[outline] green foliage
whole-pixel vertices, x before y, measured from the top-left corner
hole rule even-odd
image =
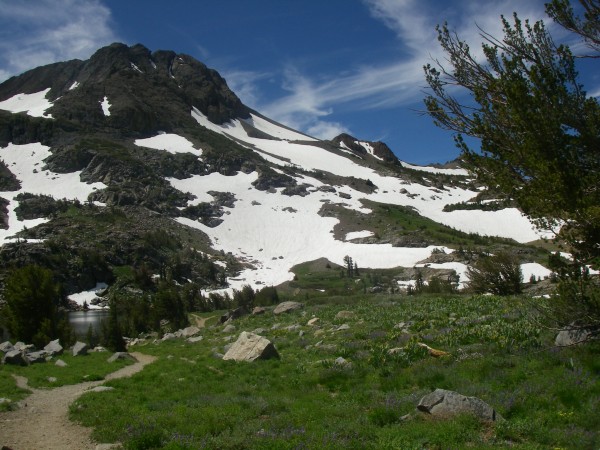
[[[257,292],[254,300],[254,304],[258,306],[266,306],[278,304],[280,301],[278,293],[276,288],[271,286],[272,287],[265,287]]]
[[[247,312],[250,312],[254,306],[255,302],[256,294],[252,288],[252,287],[248,285],[244,285],[241,291],[234,291],[233,297],[233,301],[236,307],[240,308]]]
[[[54,282],[52,272],[39,266],[31,265],[12,271],[6,280],[3,293],[6,304],[5,311],[7,328],[13,338],[28,343],[32,343],[39,347],[45,346],[50,340],[58,338],[67,344],[71,342],[71,332],[65,314],[59,311],[60,297],[60,286]]]
[[[520,208],[541,228],[560,229],[558,238],[567,243],[579,266],[600,264],[600,192],[597,188],[600,165],[600,105],[595,97],[589,97],[579,82],[574,57],[568,47],[555,45],[542,22],[523,23],[515,13],[513,23],[503,18],[504,36],[500,40],[482,32],[485,64],[477,61],[466,44],[450,31],[447,26],[438,27],[439,41],[447,56],[451,68],[425,66],[426,78],[432,92],[425,100],[428,111],[438,126],[457,132],[456,142],[463,152],[463,157],[482,182],[514,199]],[[600,19],[600,6],[594,1],[582,0],[585,10],[585,21],[575,17],[568,1],[556,0],[547,6],[548,13],[562,25],[584,38],[596,55],[600,49],[598,34]],[[448,85],[464,87],[471,95],[472,103],[464,104],[447,89]],[[471,148],[462,135],[480,139],[481,151]]]
[[[301,326],[303,336],[286,327],[298,323],[298,313],[276,318],[282,325],[273,331],[270,326],[274,320],[270,315],[242,317],[235,322],[240,331],[263,328],[282,355],[281,359],[238,364],[213,358],[214,348],[223,346],[221,327],[203,329],[203,341],[193,344],[180,340],[145,345],[142,351],[156,355],[159,359],[133,378],[111,381],[116,391],[83,395],[72,407],[71,416],[85,425],[95,426],[94,438],[102,442],[122,442],[125,448],[350,448],[363,449],[402,448],[596,448],[599,442],[595,431],[600,412],[597,407],[599,365],[596,356],[599,347],[550,350],[539,344],[549,342],[526,312],[529,304],[517,298],[487,296],[417,297],[346,296],[342,299],[328,298],[306,305],[306,317],[318,316],[320,326]],[[485,424],[468,415],[438,421],[414,411],[419,399],[437,386],[484,399],[508,420],[500,424]],[[346,332],[332,331],[338,311],[350,309],[357,315]],[[419,343],[425,341],[432,347],[450,352],[449,356],[433,359]],[[342,355],[352,366],[339,365],[333,361]],[[398,321],[408,324],[404,331],[393,327]]]
[[[467,275],[469,279],[468,286],[470,290],[476,293],[492,293],[498,295],[512,295],[521,293],[522,275],[519,261],[513,254],[502,252],[495,255],[481,257],[467,269]]]

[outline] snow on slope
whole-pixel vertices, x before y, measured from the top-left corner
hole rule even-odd
[[[293,140],[316,141],[316,139],[292,130],[285,128],[256,115],[252,114],[250,119],[244,119],[244,121],[259,130],[271,136],[285,140]]]
[[[165,133],[163,134],[159,134],[153,137],[135,140],[135,145],[143,147],[166,151],[173,154],[180,153],[191,153],[199,156],[203,153],[201,149],[195,149],[192,143],[184,137],[176,134]]]
[[[8,230],[0,229],[0,246],[9,237],[26,227],[31,228],[47,221],[46,219],[38,219],[19,221],[14,210],[19,204],[15,199],[18,194],[26,192],[36,194],[50,195],[57,199],[67,198],[85,201],[90,193],[97,189],[102,189],[107,186],[102,183],[87,184],[80,181],[80,171],[69,173],[56,173],[42,169],[44,165],[43,160],[51,154],[48,147],[38,143],[16,145],[10,144],[6,147],[0,147],[0,158],[21,183],[21,189],[17,191],[0,192],[0,196],[10,201],[8,206],[9,226]]]
[[[343,191],[351,195],[352,199],[345,202],[353,209],[363,212],[367,212],[362,206],[359,199],[363,198],[382,203],[393,204],[413,207],[422,215],[438,222],[462,231],[511,238],[519,242],[529,242],[540,238],[529,220],[516,209],[507,209],[499,211],[460,211],[444,212],[443,209],[446,204],[468,201],[476,194],[472,191],[450,187],[441,192],[419,184],[411,184],[394,177],[383,176],[372,169],[362,166],[347,158],[327,151],[317,146],[249,137],[238,119],[222,125],[213,124],[201,112],[194,108],[192,114],[199,124],[213,131],[245,143],[270,162],[282,166],[289,164],[271,155],[275,155],[286,159],[307,170],[317,170],[329,172],[341,176],[368,179],[380,189],[371,194],[365,194],[344,186]],[[430,169],[437,170],[455,170],[453,169]],[[402,195],[403,188],[408,192]]]
[[[447,169],[439,168],[428,166],[420,166],[414,165],[401,161],[402,166],[410,169],[422,171],[430,173],[444,174],[451,175],[461,175],[465,176],[470,175],[468,171],[464,169]]]
[[[46,99],[46,94],[50,91],[50,87],[37,93],[27,94],[17,94],[10,98],[0,102],[0,109],[7,110],[13,113],[24,112],[26,111],[28,115],[35,117],[53,118],[50,114],[45,114],[46,110],[53,106],[53,103]]]
[[[291,279],[293,274],[289,272],[294,265],[323,257],[343,265],[343,257],[350,254],[362,267],[389,268],[401,266],[411,266],[430,255],[434,247],[422,248],[402,248],[384,244],[379,245],[357,244],[335,240],[332,231],[338,219],[318,216],[323,200],[330,200],[334,194],[314,190],[309,196],[282,196],[279,189],[277,193],[270,194],[254,189],[251,183],[257,179],[257,173],[240,173],[230,177],[215,173],[205,176],[196,175],[184,180],[168,179],[175,188],[195,194],[204,201],[208,200],[207,190],[226,190],[235,194],[236,199],[235,208],[227,208],[223,223],[212,229],[196,221],[181,217],[176,220],[185,225],[202,230],[210,236],[215,249],[228,252],[254,265],[256,269],[246,269],[238,278],[229,280],[232,288],[240,289],[244,284],[276,285]],[[317,187],[322,183],[306,176],[302,181]]]

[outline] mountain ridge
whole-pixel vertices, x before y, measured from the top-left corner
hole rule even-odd
[[[479,185],[460,167],[420,167],[401,162],[384,143],[364,141],[345,134],[326,142],[282,125],[244,105],[218,73],[189,56],[163,50],[152,52],[142,45],[113,44],[97,51],[88,61],[75,60],[34,69],[0,84],[0,185],[6,206],[2,218],[0,258],[9,266],[33,259],[28,254],[73,252],[51,268],[70,274],[66,282],[69,293],[120,277],[106,275],[124,265],[134,272],[144,269],[163,276],[166,264],[181,282],[203,278],[202,289],[270,285],[289,280],[291,266],[324,256],[337,264],[349,253],[366,268],[412,267],[429,259],[434,248],[449,254],[458,250],[459,242],[473,242],[468,233],[499,236],[525,242],[538,238],[530,222],[514,207],[490,211],[461,205],[482,197]],[[159,216],[165,245],[147,241],[154,231],[143,222]],[[468,260],[455,258],[438,269],[453,270],[464,279]],[[97,273],[81,277],[73,267],[91,259],[96,261]],[[437,227],[456,230],[457,240],[445,234],[443,239],[423,231]],[[20,219],[21,202],[39,213]],[[523,262],[534,263],[536,251],[528,250]],[[203,255],[198,262],[189,254],[189,247]],[[118,238],[102,222],[110,223],[119,231]],[[424,229],[412,229],[414,220],[422,221]],[[211,276],[202,278],[201,272],[210,266]],[[111,244],[111,240],[128,241],[128,245]],[[92,239],[94,226],[99,234],[96,243]],[[499,240],[495,245],[518,245]],[[456,205],[452,211],[444,211],[445,205]],[[77,229],[90,240],[79,239]],[[186,269],[177,266],[183,257]]]

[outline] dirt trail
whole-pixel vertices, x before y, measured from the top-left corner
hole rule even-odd
[[[192,316],[194,319],[196,323],[196,326],[200,328],[204,328],[206,324],[207,321],[217,316],[203,317],[197,316],[196,314],[192,314]]]
[[[16,377],[18,386],[32,390],[32,394],[22,401],[23,407],[18,410],[0,413],[0,446],[4,445],[14,450],[82,450],[102,448],[92,441],[90,437],[92,429],[84,427],[68,420],[68,409],[70,404],[89,389],[100,385],[109,380],[130,376],[142,370],[144,366],[154,361],[155,357],[138,353],[131,353],[139,361],[107,375],[104,380],[87,382],[59,387],[52,389],[34,389],[27,386],[27,380],[22,377]]]

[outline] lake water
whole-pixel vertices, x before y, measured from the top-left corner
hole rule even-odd
[[[90,325],[96,333],[100,333],[100,325],[103,320],[109,317],[109,309],[96,310],[80,311],[75,311],[69,312],[69,322],[76,336],[85,338]]]

